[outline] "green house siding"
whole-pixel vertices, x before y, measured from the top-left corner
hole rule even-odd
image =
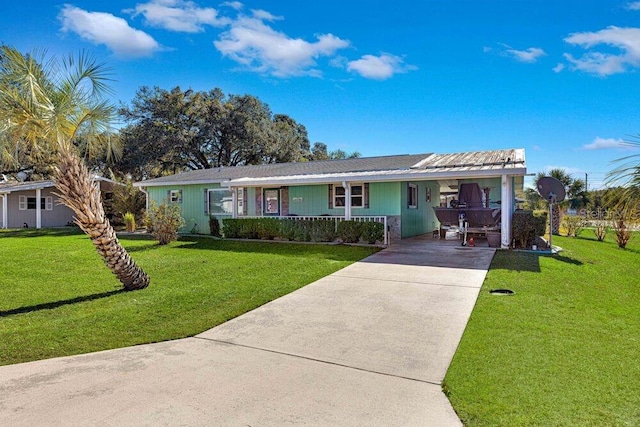
[[[344,208],[329,208],[329,186],[325,184],[321,185],[316,185],[294,186],[289,187],[289,213],[300,216],[312,216],[325,215],[340,216],[344,215]],[[369,183],[369,208],[352,208],[352,216],[379,216],[400,215],[400,196],[399,192],[400,184],[396,182],[391,182],[387,183]]]
[[[170,190],[182,190],[182,199],[181,208],[185,224],[178,232],[187,233],[193,231],[195,224],[200,234],[209,234],[209,216],[206,212],[205,201],[205,190],[215,188],[220,188],[220,185],[216,184],[196,185],[182,185],[149,187],[147,190],[149,197],[149,202],[153,202],[159,204],[167,201]]]
[[[417,185],[417,208],[410,208],[408,205],[408,182],[399,183],[401,199],[401,236],[404,238],[424,234],[430,232],[438,227],[438,222],[432,208],[439,205],[439,186],[437,182],[425,181],[420,182],[410,182]],[[430,189],[430,201],[427,201],[427,189]]]

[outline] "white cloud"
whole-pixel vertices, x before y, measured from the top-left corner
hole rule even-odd
[[[543,49],[534,47],[529,48],[524,50],[508,49],[507,48],[506,53],[514,58],[519,62],[532,63],[536,62],[539,58],[546,55]]]
[[[522,50],[517,50],[506,44],[502,43],[498,43],[499,47],[495,49],[487,46],[483,47],[483,53],[493,53],[505,57],[509,57],[521,62],[530,63],[534,63],[541,57],[546,55],[546,53],[543,49],[536,47],[532,47]]]
[[[141,57],[150,56],[155,52],[163,49],[151,36],[144,32],[133,28],[123,19],[108,13],[91,12],[66,4],[58,17],[62,24],[62,31],[75,33],[85,40],[98,45],[104,45],[117,55],[125,57]]]
[[[194,33],[204,31],[204,25],[219,27],[229,24],[228,18],[218,16],[218,11],[213,8],[200,8],[197,4],[192,1],[182,0],[151,0],[150,2],[137,4],[134,10],[127,10],[127,12],[132,12],[134,17],[138,15],[143,15],[148,25],[161,28],[172,31]]]
[[[347,71],[355,72],[368,79],[383,80],[390,78],[395,74],[402,73],[417,69],[416,67],[409,65],[405,65],[401,57],[389,54],[383,54],[379,56],[369,55],[363,55],[360,59],[348,62],[347,67]]]
[[[621,139],[607,138],[596,137],[591,143],[583,145],[582,149],[587,150],[613,149],[620,149],[627,150],[632,149],[635,147]]]
[[[243,8],[243,4],[241,2],[237,1],[229,1],[221,3],[221,6],[229,7],[231,8],[239,11],[240,10]]]
[[[616,54],[593,51],[587,52],[579,58],[567,53],[563,55],[570,64],[572,69],[601,76],[606,76],[627,71],[628,67],[640,67],[640,28],[623,28],[611,26],[605,29],[595,32],[573,33],[563,40],[570,44],[589,49],[595,46],[604,45],[618,49],[620,53]]]
[[[254,11],[254,16],[241,15],[231,23],[228,30],[220,34],[218,40],[214,41],[215,47],[224,55],[252,71],[269,74],[278,77],[284,77],[308,75],[318,77],[322,75],[321,71],[316,68],[316,59],[323,56],[332,56],[339,50],[348,47],[350,43],[331,34],[316,35],[316,42],[310,42],[297,38],[292,38],[281,32],[275,30],[263,21],[280,19],[264,11]]]
[[[640,10],[640,1],[635,1],[627,4],[627,9],[632,10]]]
[[[557,73],[558,73],[565,69],[565,64],[561,63],[559,63],[554,67],[552,69],[553,71]]]

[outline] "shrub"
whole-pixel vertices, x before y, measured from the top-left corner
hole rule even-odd
[[[127,232],[134,232],[136,229],[136,223],[135,216],[131,212],[127,212],[124,216],[123,218],[126,228]]]
[[[220,223],[219,223],[218,219],[214,216],[210,216],[209,220],[209,224],[210,234],[211,235],[215,237],[221,237]]]
[[[608,227],[606,222],[602,220],[596,220],[594,223],[594,233],[598,241],[603,241],[605,238],[608,231]]]
[[[240,234],[241,224],[242,219],[224,218],[222,221],[222,232],[225,238],[240,238]]]
[[[140,219],[142,218],[146,203],[146,198],[144,193],[134,186],[133,185],[130,179],[123,185],[115,185],[113,190],[111,203],[112,203],[114,213],[121,215],[125,215],[125,213],[132,213],[135,218]]]
[[[565,215],[563,219],[563,225],[567,233],[567,237],[577,237],[586,224],[585,220],[582,216]]]
[[[362,223],[355,221],[349,220],[351,221],[343,221],[338,224],[338,231],[337,229],[338,236],[343,242],[348,243],[355,243],[359,242],[361,234],[361,227]]]
[[[513,213],[512,222],[512,235],[517,247],[522,248],[527,248],[534,244],[537,237],[544,235],[546,229],[547,217],[546,213],[537,213],[535,214],[531,211],[517,211]]]
[[[256,226],[255,231],[260,239],[267,240],[272,240],[275,238],[280,236],[280,227],[279,220],[275,218],[261,218],[256,220]]]
[[[361,235],[362,239],[370,244],[374,244],[378,241],[384,241],[384,224],[376,222],[365,222],[361,224]]]
[[[176,203],[170,203],[163,201],[160,205],[156,205],[153,201],[150,209],[147,213],[147,222],[150,224],[154,237],[160,245],[165,245],[177,239],[178,235],[178,230],[185,224],[182,215],[180,205]]]
[[[330,219],[321,219],[317,220],[310,221],[310,228],[309,232],[310,236],[310,240],[316,242],[331,242],[335,240],[337,235],[335,221]]]
[[[631,229],[628,225],[623,217],[620,217],[614,221],[613,229],[615,234],[618,247],[624,250],[631,237]]]

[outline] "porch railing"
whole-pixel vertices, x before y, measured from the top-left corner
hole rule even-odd
[[[239,216],[239,218],[271,218],[283,220],[285,219],[290,220],[315,220],[334,221],[336,230],[337,231],[338,224],[346,220],[345,216],[272,216],[274,217],[266,216],[261,217],[257,216]],[[383,224],[384,228],[384,235],[383,244],[388,246],[388,237],[389,231],[386,216],[352,216],[350,220],[360,222],[375,222]]]

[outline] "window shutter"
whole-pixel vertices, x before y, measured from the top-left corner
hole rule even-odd
[[[171,190],[167,190],[167,203],[170,203],[171,201]]]
[[[334,185],[330,184],[328,186],[328,207],[329,209],[333,209],[333,186]]]
[[[207,215],[209,214],[209,210],[208,189],[205,188],[204,191],[204,214]]]
[[[20,195],[19,198],[19,210],[27,210],[27,197],[23,195]]]
[[[366,209],[370,208],[369,207],[369,183],[364,183],[363,186],[363,207]]]
[[[49,211],[53,210],[53,201],[51,196],[47,196],[45,199],[45,210]]]
[[[243,216],[247,216],[248,214],[248,189],[249,188],[245,187],[243,189],[243,210],[242,214]]]

